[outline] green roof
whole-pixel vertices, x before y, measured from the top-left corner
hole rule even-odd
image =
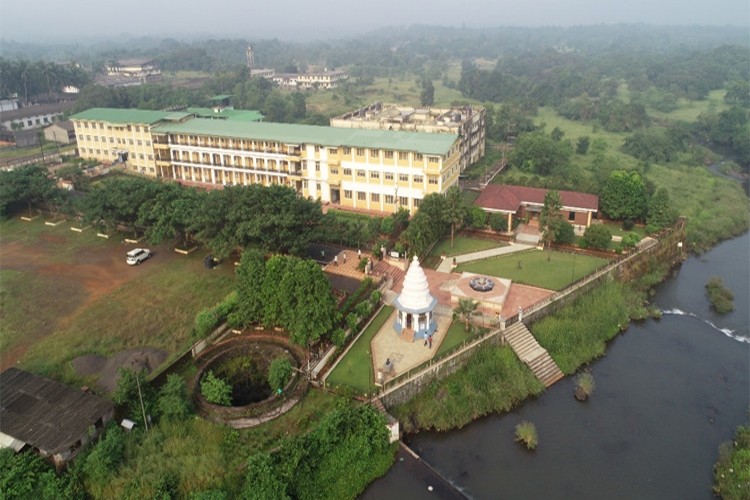
[[[224,100],[231,98],[233,96],[230,94],[218,94],[220,95],[216,95],[209,98],[209,100],[213,101],[217,101]]]
[[[194,114],[201,118],[222,119],[228,119],[236,121],[252,122],[261,121],[264,117],[260,112],[253,110],[238,110],[231,108],[225,108],[218,112],[211,108],[188,107],[186,111],[188,113]]]
[[[113,123],[134,124],[153,124],[166,119],[180,119],[174,117],[180,114],[172,111],[156,111],[132,109],[102,108],[92,108],[71,116],[70,119],[101,121]]]
[[[272,141],[288,144],[313,144],[332,147],[356,147],[405,151],[434,155],[446,155],[459,136],[452,134],[443,134],[397,131],[339,128],[324,126],[285,124],[262,122],[246,122],[230,120],[217,120],[196,118],[182,123],[166,123],[156,126],[153,130],[168,133],[203,135],[221,137]]]

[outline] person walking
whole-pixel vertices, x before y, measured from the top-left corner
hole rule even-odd
[[[343,264],[345,265],[347,262],[347,255],[345,251],[341,253],[343,253]]]
[[[362,256],[361,249],[358,249],[357,254],[358,252],[358,260],[361,260]]]
[[[338,267],[338,255],[335,255],[334,258],[334,266],[337,267]]]

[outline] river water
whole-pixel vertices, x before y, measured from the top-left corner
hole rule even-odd
[[[597,387],[589,402],[579,403],[573,397],[574,386],[571,376],[557,383],[540,396],[508,414],[485,417],[459,430],[443,433],[425,432],[406,438],[408,444],[444,477],[470,498],[544,499],[711,499],[712,469],[720,443],[731,438],[736,426],[746,421],[750,400],[750,292],[750,239],[747,234],[723,243],[701,256],[691,257],[655,290],[654,303],[664,311],[663,319],[632,323],[628,330],[610,343],[606,356],[590,365]],[[418,477],[398,461],[386,476],[371,485],[363,498],[437,498],[436,491],[428,491],[429,479]],[[735,295],[735,311],[723,316],[711,311],[703,286],[710,276],[720,276]],[[535,423],[539,436],[539,447],[530,453],[514,442],[514,426],[524,419]]]

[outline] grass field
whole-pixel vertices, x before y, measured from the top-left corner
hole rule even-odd
[[[468,338],[470,334],[466,332],[464,323],[460,321],[454,321],[450,326],[445,337],[435,355],[438,356],[447,351],[460,344]]]
[[[515,282],[553,290],[561,290],[571,283],[587,275],[606,264],[607,260],[594,257],[551,251],[532,250],[525,252],[482,260],[459,265],[457,272],[471,272],[510,279]]]
[[[326,379],[326,383],[341,386],[349,386],[362,393],[370,392],[375,389],[371,358],[369,353],[371,340],[393,312],[393,307],[385,306],[380,311],[351,348]]]
[[[454,244],[451,248],[451,242],[449,237],[437,243],[433,248],[429,255],[439,257],[444,253],[448,257],[465,254],[498,247],[506,246],[508,245],[502,242],[470,237],[461,235],[454,236]]]
[[[17,219],[0,222],[2,237],[2,262],[0,288],[3,316],[0,328],[1,354],[4,361],[20,362],[20,366],[33,372],[72,382],[79,382],[69,363],[75,357],[85,354],[111,355],[123,349],[150,347],[164,350],[171,356],[190,346],[193,322],[197,312],[220,301],[234,286],[234,270],[226,266],[212,271],[203,269],[203,255],[198,252],[186,257],[175,254],[167,247],[152,247],[155,257],[138,266],[126,266],[124,252],[133,247],[118,240],[97,238],[91,230],[81,234],[70,231],[68,222],[56,227],[45,226],[40,219],[22,224]]]

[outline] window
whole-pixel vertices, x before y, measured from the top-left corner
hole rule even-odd
[[[575,212],[570,211],[568,215],[568,220],[571,221],[575,221]]]
[[[356,151],[356,155],[359,156],[363,156],[365,155],[365,151],[364,148],[357,148]]]
[[[437,185],[438,183],[438,177],[436,176],[429,176],[428,179],[429,184]]]
[[[360,201],[366,201],[366,193],[364,192],[357,192],[357,199]]]
[[[380,173],[376,171],[372,171],[374,172],[370,172],[370,175],[371,179],[379,179],[380,177]]]
[[[394,174],[391,172],[386,172],[385,175],[385,179],[388,180],[393,180],[394,178]]]
[[[97,136],[93,136],[93,140],[96,142],[99,142],[99,137]]]
[[[423,155],[420,153],[416,153],[415,156],[415,161],[422,161],[423,159]]]
[[[357,177],[362,177],[362,178],[366,177],[366,173],[365,170],[357,170]]]
[[[140,132],[140,126],[138,125],[135,126],[135,131],[138,132]]]
[[[320,147],[319,145],[315,145],[314,148],[314,150],[316,153],[320,151]]]
[[[393,151],[385,151],[384,154],[386,159],[393,159]]]
[[[370,149],[370,153],[369,153],[371,157],[375,157],[375,158],[379,157],[379,151],[376,149]]]
[[[87,135],[86,138],[87,141],[91,141],[91,136],[89,135]]]
[[[142,161],[144,159],[144,155],[143,153],[139,153],[139,157]]]
[[[338,153],[338,149],[336,148],[329,148],[329,154],[333,155],[337,155]]]
[[[134,144],[134,140],[133,139],[129,139],[129,144],[132,145]]]
[[[114,143],[114,138],[112,137],[110,137],[109,140],[110,143]]]
[[[398,155],[398,159],[401,161],[407,161],[408,159],[408,153],[404,152],[399,152]]]
[[[337,168],[330,168],[330,174],[333,175],[338,175],[339,172]]]
[[[137,140],[137,144],[140,146],[144,145],[142,144],[142,140]]]
[[[350,190],[344,190],[344,198],[347,199],[352,199],[352,191]]]
[[[83,127],[85,128],[89,128],[89,123],[87,122],[83,122]]]
[[[377,203],[379,203],[380,199],[380,195],[377,193],[372,193],[371,196],[371,201]]]
[[[421,199],[414,199],[413,202],[413,204],[415,208],[420,206],[421,202]]]
[[[315,170],[316,172],[320,172],[320,163],[321,162],[317,161],[315,163]]]
[[[343,150],[343,154],[346,155],[350,155],[351,153],[351,148],[347,147],[344,147]]]
[[[408,174],[399,174],[399,177],[398,175],[399,182],[408,182],[409,178],[408,179]]]
[[[413,182],[417,184],[422,184],[423,182],[423,176],[419,175],[415,175],[413,179]]]
[[[438,157],[432,156],[428,156],[428,162],[431,163],[438,163],[439,159]]]
[[[385,203],[388,204],[393,204],[394,202],[394,195],[385,195]]]
[[[399,199],[399,204],[403,206],[408,206],[408,198],[406,197],[400,196]]]
[[[344,168],[343,170],[343,174],[346,176],[351,176],[352,174],[352,169],[348,168]]]
[[[149,154],[148,157],[149,160],[153,160],[154,158],[152,154]]]
[[[151,141],[146,140],[148,141],[146,141],[146,146],[151,146]]]

